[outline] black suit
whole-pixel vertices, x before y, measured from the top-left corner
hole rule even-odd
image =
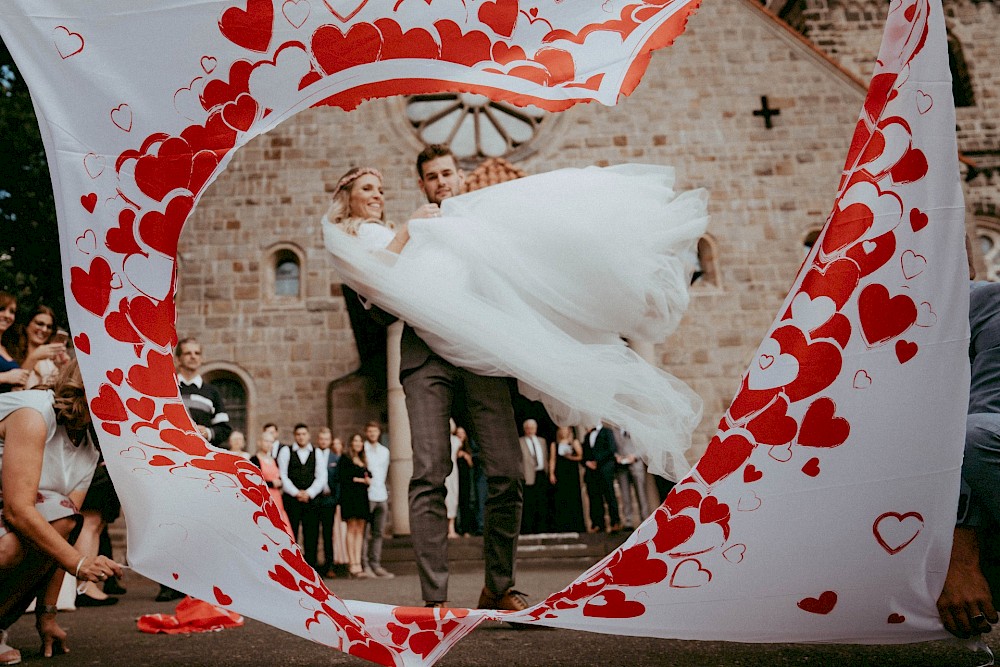
[[[584,478],[589,500],[589,513],[592,528],[605,529],[605,505],[606,503],[611,527],[618,526],[620,522],[619,510],[614,488],[616,442],[611,428],[599,427],[593,445],[591,445],[592,428],[584,437],[582,442],[584,462],[593,461],[596,465],[596,470],[586,466]]]

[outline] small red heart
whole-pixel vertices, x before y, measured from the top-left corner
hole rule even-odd
[[[404,642],[408,639],[410,633],[410,629],[395,623],[390,622],[387,626],[390,632],[393,643],[397,646],[404,646]]]
[[[132,398],[127,399],[126,404],[128,409],[145,421],[150,421],[155,413],[155,404],[153,400],[145,396],[138,399]]]
[[[887,623],[890,624],[900,624],[905,622],[905,616],[895,613],[893,613],[888,616]]]
[[[917,353],[919,348],[917,344],[906,340],[898,340],[895,345],[895,352],[898,359],[901,364],[904,364],[914,357]]]
[[[763,476],[762,472],[756,468],[753,464],[749,464],[744,470],[743,477],[745,483],[751,483],[760,480]]]
[[[75,348],[79,351],[89,355],[90,351],[90,342],[89,337],[86,333],[82,333],[74,337],[74,342]]]
[[[149,464],[153,466],[169,466],[174,465],[174,461],[162,455],[156,455],[149,460]]]
[[[813,477],[818,476],[820,472],[819,461],[818,457],[812,457],[802,468],[802,472],[808,476]]]
[[[225,606],[231,605],[233,601],[231,597],[222,592],[222,591],[218,586],[213,587],[213,592],[217,601],[222,605]]]
[[[817,598],[806,598],[799,601],[796,605],[804,611],[811,613],[822,615],[830,613],[836,605],[838,597],[834,591],[825,591]]]
[[[82,205],[89,213],[93,213],[96,207],[97,201],[97,193],[90,193],[89,194],[81,196],[80,200]]]
[[[172,573],[172,576],[175,581],[178,580],[179,580],[179,575],[176,573]]]
[[[114,423],[107,423],[105,422],[101,424],[103,430],[112,435],[116,436],[120,436],[121,434],[120,424]]]
[[[913,231],[916,232],[924,228],[929,223],[929,216],[916,208],[910,210],[909,218],[910,224]]]
[[[119,387],[124,378],[124,372],[120,369],[115,369],[107,372],[106,371],[106,375],[111,382]]]

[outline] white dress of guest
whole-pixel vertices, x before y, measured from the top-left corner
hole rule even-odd
[[[57,424],[53,403],[53,393],[48,390],[28,390],[0,394],[0,421],[18,409],[27,408],[37,411],[45,421],[47,431],[36,507],[48,522],[77,514],[79,510],[68,497],[72,492],[89,488],[99,457],[99,453],[88,438],[78,446],[74,445],[63,427]],[[0,536],[9,532],[0,514]],[[0,439],[0,471],[5,444]],[[2,508],[2,496],[0,496],[0,508]]]

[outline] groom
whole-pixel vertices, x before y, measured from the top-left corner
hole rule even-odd
[[[523,462],[507,378],[483,376],[453,365],[433,352],[411,327],[406,326],[402,334],[400,380],[405,393],[413,450],[413,471],[408,493],[411,530],[423,597],[427,607],[445,606],[448,593],[447,520],[445,479],[451,470],[449,419],[463,396],[472,435],[481,448],[488,484],[484,531],[485,584],[478,603],[479,608],[519,611],[528,607],[524,595],[514,589],[515,556],[521,520],[523,496]],[[417,156],[418,185],[428,200],[412,217],[438,217],[442,200],[461,193],[465,178],[449,148],[432,144]]]

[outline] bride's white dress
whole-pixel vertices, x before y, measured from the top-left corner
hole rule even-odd
[[[526,397],[541,400],[558,424],[593,424],[602,419],[628,431],[651,471],[676,480],[690,469],[685,454],[701,415],[702,401],[686,384],[641,359],[623,340],[662,342],[676,327],[688,303],[688,288],[698,240],[707,225],[706,195],[703,189],[675,195],[673,168],[648,165],[624,165],[605,168],[565,169],[513,181],[444,200],[441,218],[410,220],[410,240],[399,256],[384,250],[394,233],[375,223],[365,223],[355,238],[323,218],[325,242],[344,281],[373,303],[407,321],[434,351],[452,363],[481,374],[514,376]]]

